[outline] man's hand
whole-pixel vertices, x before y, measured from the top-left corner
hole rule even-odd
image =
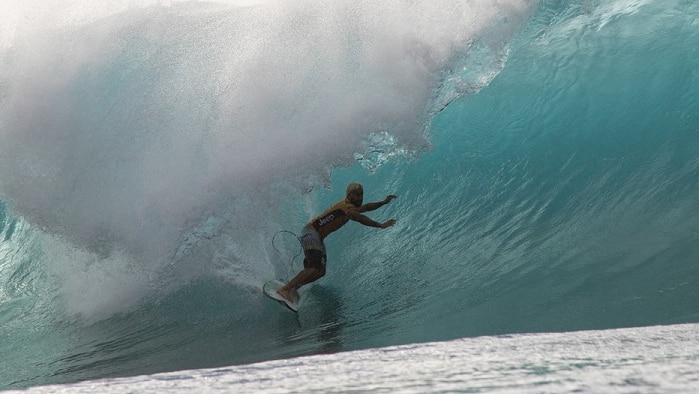
[[[389,202],[398,197],[395,195],[388,195],[383,201],[382,203],[384,204],[388,204]]]
[[[382,223],[380,227],[383,229],[393,226],[396,222],[396,220],[395,219],[391,219],[387,221],[383,223]]]

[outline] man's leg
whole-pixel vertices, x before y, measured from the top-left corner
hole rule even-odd
[[[325,257],[321,251],[317,250],[305,250],[304,269],[285,285],[277,291],[281,296],[290,301],[294,302],[298,301],[298,296],[297,289],[307,284],[314,282],[325,275]]]

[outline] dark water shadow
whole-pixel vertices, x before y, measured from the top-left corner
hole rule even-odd
[[[334,287],[317,284],[306,290],[302,307],[299,311],[298,317],[300,330],[299,337],[317,341],[317,347],[314,353],[335,353],[344,350],[345,346],[343,338],[344,330],[346,324],[345,309],[340,291]]]

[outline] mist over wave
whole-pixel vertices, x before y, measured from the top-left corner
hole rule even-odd
[[[439,73],[470,48],[487,28],[495,58],[503,55],[503,43],[511,38],[531,6],[525,1],[410,4],[403,2],[306,1],[290,3],[273,2],[254,7],[196,3],[131,7],[130,3],[83,7],[51,8],[52,25],[18,26],[4,52],[2,74],[0,191],[16,212],[52,236],[52,255],[74,254],[72,261],[59,263],[58,271],[97,271],[80,279],[82,290],[98,294],[108,284],[99,282],[106,274],[124,278],[105,299],[113,300],[119,292],[130,297],[168,283],[162,277],[188,277],[184,256],[193,249],[185,238],[202,225],[208,233],[233,220],[235,228],[258,232],[278,218],[280,183],[299,191],[327,183],[329,169],[354,163],[355,155],[373,144],[361,144],[368,138],[404,154],[429,147],[424,133],[428,114],[454,98],[440,91]],[[464,80],[452,85],[487,84],[479,75],[477,81]],[[237,231],[236,243],[250,243],[243,231]],[[36,17],[40,23],[49,19],[44,12]],[[30,18],[36,12],[26,6]],[[245,204],[245,215],[237,214]]]

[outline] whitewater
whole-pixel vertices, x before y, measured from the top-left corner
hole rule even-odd
[[[304,392],[320,391],[691,392],[699,385],[699,125],[699,4],[682,0],[320,1],[25,1],[3,0],[0,4],[0,357],[0,390],[129,392],[154,390]],[[298,242],[289,234],[343,196],[346,183],[362,182],[366,201],[379,201],[391,193],[399,198],[369,216],[377,220],[398,219],[396,226],[382,231],[351,223],[327,239],[328,275],[306,289],[298,316],[263,297],[260,286],[271,278],[289,279],[302,266]]]

